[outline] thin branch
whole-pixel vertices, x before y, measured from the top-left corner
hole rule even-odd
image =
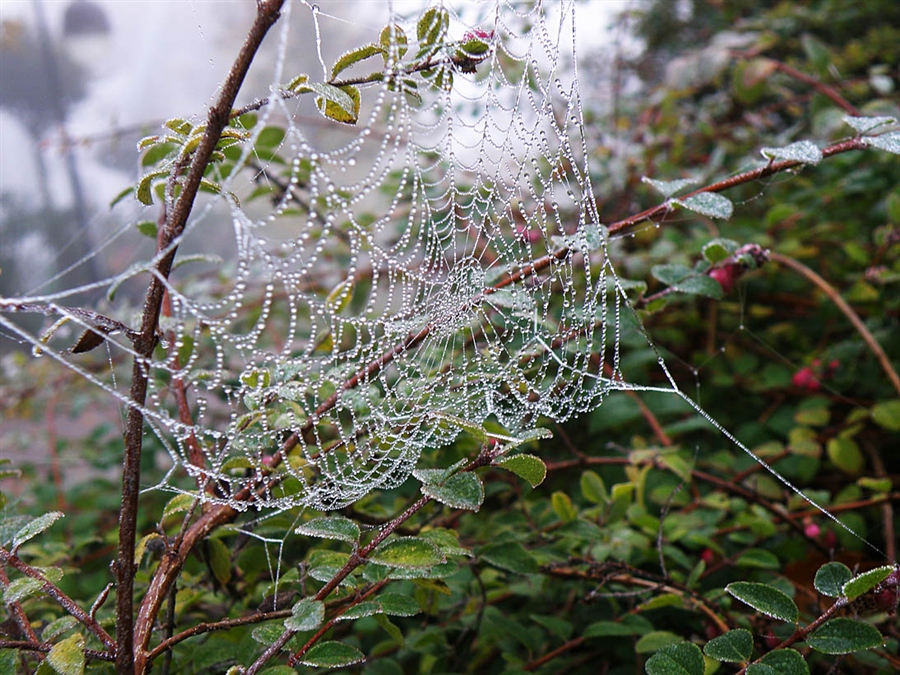
[[[881,346],[850,305],[845,301],[837,290],[821,276],[801,262],[787,256],[774,252],[770,254],[770,259],[800,273],[820,289],[838,308],[851,322],[877,359],[897,393],[900,394],[900,377]]]
[[[7,551],[4,547],[0,547],[0,564],[8,565],[16,569],[26,576],[41,582],[41,590],[56,601],[59,605],[80,622],[108,648],[113,649],[117,642],[102,628],[98,622],[94,619],[56,585],[45,577],[40,571],[24,562],[18,556]]]

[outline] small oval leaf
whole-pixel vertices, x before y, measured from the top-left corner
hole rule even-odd
[[[711,218],[727,220],[731,217],[734,207],[732,201],[726,197],[720,194],[712,192],[702,192],[691,196],[683,200],[679,199],[671,200],[675,203],[679,204],[685,208]]]
[[[494,461],[493,465],[513,473],[523,479],[530,484],[532,488],[536,487],[542,483],[546,476],[547,472],[546,466],[540,458],[529,454],[518,454],[508,457],[500,458]]]
[[[423,484],[421,488],[422,493],[442,503],[454,508],[478,511],[484,499],[484,488],[482,482],[474,473],[467,472],[453,475],[440,484]]]
[[[23,543],[47,529],[54,523],[65,515],[61,512],[53,511],[44,514],[32,520],[26,525],[17,531],[12,540],[12,552],[14,553]]]
[[[360,528],[354,521],[340,516],[330,516],[311,519],[295,529],[295,533],[308,536],[351,542],[359,541],[360,534]]]
[[[815,165],[821,161],[823,157],[822,153],[819,147],[810,141],[806,140],[802,140],[780,148],[763,148],[761,151],[762,155],[768,159],[775,160],[786,160]]]
[[[292,606],[292,616],[285,619],[284,624],[285,629],[298,632],[303,631],[314,630],[320,626],[324,620],[325,612],[325,606],[323,602],[310,598],[304,598]]]
[[[883,639],[879,631],[869,624],[842,617],[828,621],[809,636],[806,641],[813,649],[828,654],[844,654],[882,646]]]
[[[645,664],[645,670],[648,675],[704,675],[705,669],[705,663],[700,649],[691,642],[679,642],[664,647],[654,654]]]
[[[822,566],[817,572],[814,581],[814,586],[817,591],[822,594],[829,597],[839,597],[843,595],[843,590],[845,585],[852,577],[852,572],[847,566],[837,562],[831,562]]]
[[[892,573],[894,568],[891,566],[881,566],[859,575],[845,583],[842,590],[844,595],[850,600],[855,599],[871,590],[885,579]]]
[[[407,568],[415,568],[430,567],[445,562],[444,556],[434,543],[426,539],[418,537],[404,537],[389,541],[377,547],[370,557],[370,561],[389,566]]]
[[[709,641],[703,648],[704,654],[718,661],[738,663],[748,661],[753,651],[753,637],[749,631],[742,629],[735,629],[727,632]]]
[[[298,662],[308,666],[327,668],[337,668],[349,666],[361,662],[365,659],[364,654],[354,647],[337,641],[326,641],[315,644]]]
[[[805,660],[801,654],[796,651],[789,649],[779,649],[768,653],[760,659],[760,664],[772,669],[779,675],[809,675],[809,668]],[[751,673],[748,667],[747,673]]]
[[[791,598],[781,591],[765,584],[754,582],[735,582],[728,585],[725,589],[729,594],[760,612],[777,619],[789,622],[796,622],[799,617],[799,610]]]
[[[46,656],[46,661],[59,675],[81,675],[85,669],[84,638],[81,634],[75,634],[54,645]]]

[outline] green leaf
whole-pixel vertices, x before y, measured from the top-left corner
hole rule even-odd
[[[760,664],[765,666],[774,671],[775,675],[809,675],[809,668],[805,660],[801,654],[796,651],[789,649],[779,649],[768,653],[760,659]],[[748,667],[747,673],[751,673]]]
[[[564,523],[570,522],[576,519],[578,515],[578,511],[574,506],[570,497],[565,493],[561,491],[555,491],[551,497],[551,504],[554,512],[560,520]]]
[[[639,627],[624,622],[610,621],[599,621],[591,624],[586,627],[582,634],[584,638],[593,637],[619,636],[640,634],[642,632]]]
[[[872,419],[882,427],[891,431],[900,431],[900,399],[892,399],[874,405],[871,410]]]
[[[703,246],[702,253],[705,259],[713,265],[726,259],[734,253],[739,247],[738,243],[728,239],[717,238],[710,241]]]
[[[294,632],[314,630],[318,628],[324,620],[325,612],[325,606],[323,602],[310,598],[304,598],[292,606],[292,615],[284,620],[284,628]]]
[[[75,634],[54,645],[47,654],[46,661],[59,675],[81,675],[85,671],[84,637],[80,634]]]
[[[742,567],[752,567],[768,569],[781,569],[781,563],[777,556],[770,551],[763,549],[750,549],[741,555],[736,562],[736,565]]]
[[[353,100],[348,92],[346,91],[347,87],[337,87],[326,83],[310,82],[305,82],[298,85],[297,90],[300,92],[314,92],[320,95],[316,104],[323,113],[326,109],[321,102],[330,102],[334,104],[348,115],[354,115],[354,108],[358,114],[358,107],[355,108]]]
[[[850,569],[842,563],[836,562],[830,562],[819,568],[815,576],[814,582],[814,586],[817,591],[822,594],[829,597],[841,597],[844,593],[843,589],[845,585],[852,577],[852,573]]]
[[[16,602],[20,602],[35,594],[41,590],[43,584],[42,580],[26,577],[14,579],[4,590],[3,595],[3,600],[6,605]]]
[[[378,596],[376,599],[381,605],[385,614],[392,616],[399,616],[404,617],[413,616],[421,612],[421,608],[416,600],[411,596],[395,593],[385,593]]]
[[[334,620],[338,621],[353,620],[383,613],[382,605],[375,601],[363,601],[351,607],[345,612]]]
[[[322,97],[317,98],[317,105],[325,117],[344,124],[355,125],[358,120],[361,103],[361,94],[358,88],[350,85],[346,85],[338,88],[346,94],[350,102],[349,108],[345,107],[341,103]]]
[[[645,670],[648,675],[704,675],[705,669],[705,663],[700,649],[692,643],[684,641],[665,646],[647,660]]]
[[[422,14],[417,23],[417,38],[419,42],[427,45],[431,45],[437,42],[446,32],[449,25],[449,14],[445,9],[429,8]]]
[[[547,471],[545,463],[539,458],[533,455],[527,454],[519,454],[508,457],[502,457],[492,462],[493,465],[513,473],[523,479],[530,484],[532,488],[536,487],[542,483],[546,476]]]
[[[600,476],[594,471],[589,470],[583,472],[580,479],[580,486],[583,496],[589,501],[595,504],[606,504],[609,500],[609,495],[604,482]]]
[[[894,570],[893,566],[883,566],[870,570],[853,578],[845,583],[842,590],[844,595],[850,600],[855,599],[871,590],[889,576]]]
[[[664,630],[656,630],[648,633],[641,637],[635,644],[635,653],[651,653],[656,652],[666,647],[682,642],[682,638],[673,632]]]
[[[41,637],[43,641],[48,642],[62,634],[74,628],[78,625],[78,621],[75,617],[67,615],[53,621],[46,625],[41,632]]]
[[[533,555],[517,542],[493,544],[478,552],[478,557],[493,566],[516,573],[531,574],[539,571],[539,566]]]
[[[392,622],[388,618],[385,614],[379,614],[374,617],[376,621],[388,634],[397,645],[403,645],[404,641],[403,631]]]
[[[900,131],[892,131],[876,136],[868,136],[863,139],[867,145],[895,154],[900,154]]]
[[[737,628],[712,639],[704,646],[703,651],[705,655],[718,661],[738,663],[748,661],[752,655],[753,645],[753,636],[749,631]]]
[[[870,117],[856,116],[846,116],[842,118],[844,122],[851,126],[860,134],[864,134],[878,127],[895,124],[898,119],[888,116],[874,116]]]
[[[780,148],[763,148],[760,153],[769,160],[786,160],[799,162],[813,165],[817,164],[822,160],[823,156],[819,147],[810,141],[802,140]]]
[[[169,501],[164,508],[162,518],[164,519],[174,514],[187,511],[192,508],[196,501],[196,498],[193,494],[183,493],[177,495],[170,500]]]
[[[408,39],[402,28],[396,24],[389,24],[382,30],[379,38],[379,42],[383,49],[384,60],[386,65],[392,53],[392,49],[396,49],[396,54],[397,58],[402,58],[406,53],[408,49]]]
[[[441,484],[423,484],[421,488],[422,493],[450,507],[478,511],[484,499],[484,487],[478,476],[470,472],[466,472],[453,475],[448,478]]]
[[[369,558],[373,562],[389,566],[405,568],[419,568],[430,567],[445,562],[445,557],[434,543],[421,537],[404,537],[391,540],[378,546]]]
[[[355,282],[352,277],[343,281],[333,288],[326,298],[325,302],[326,308],[329,312],[336,315],[341,313],[341,311],[347,307],[351,300],[354,292]]]
[[[734,206],[731,200],[720,194],[712,192],[702,192],[691,196],[683,200],[679,199],[673,199],[672,202],[680,205],[685,208],[711,218],[727,220],[732,216]]]
[[[153,201],[152,194],[152,185],[154,181],[162,177],[167,176],[169,172],[165,170],[153,171],[143,175],[135,189],[135,196],[139,201],[145,205],[152,205]]]
[[[745,675],[781,675],[781,673],[771,666],[758,663],[760,664],[750,664],[745,671]]]
[[[370,43],[361,47],[348,51],[339,57],[332,68],[331,79],[335,80],[338,74],[355,64],[378,54],[384,55],[385,51],[385,47]]]
[[[349,666],[365,660],[364,654],[354,647],[337,641],[327,641],[317,643],[297,662],[309,666],[327,668],[337,668]]]
[[[344,541],[352,543],[358,541],[360,536],[360,528],[354,521],[340,516],[317,517],[302,524],[295,529],[294,533],[314,537]]]
[[[215,577],[220,584],[225,585],[229,583],[232,577],[231,550],[219,539],[209,539],[208,541],[210,566]]]
[[[858,475],[862,470],[864,466],[864,457],[859,447],[854,439],[840,436],[829,439],[826,448],[827,455],[837,468],[843,472],[852,475]]]
[[[684,265],[672,263],[670,264],[664,264],[654,265],[651,269],[651,275],[664,284],[671,286],[675,286],[680,282],[694,274],[692,269]]]
[[[735,582],[728,585],[725,589],[729,594],[760,612],[780,620],[793,623],[799,619],[799,612],[793,600],[783,592],[773,587],[758,582]]]
[[[689,186],[694,185],[698,182],[696,179],[685,179],[666,181],[656,180],[643,176],[641,179],[642,182],[650,185],[660,192],[667,199],[679,191]]]
[[[143,235],[155,240],[157,236],[158,231],[156,222],[152,221],[142,221],[135,226],[138,232]]]
[[[845,654],[872,648],[883,646],[883,639],[878,630],[869,624],[841,617],[829,621],[808,636],[806,642],[815,650],[828,654]]]
[[[12,553],[15,554],[18,548],[27,541],[47,529],[58,520],[64,516],[63,512],[53,511],[44,514],[32,520],[26,525],[17,531],[12,540]]]

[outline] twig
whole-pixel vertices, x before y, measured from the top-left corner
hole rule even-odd
[[[0,564],[11,566],[30,578],[41,581],[41,590],[56,601],[64,609],[81,623],[89,630],[109,649],[113,649],[117,642],[101,627],[99,623],[86,612],[74,601],[38,570],[22,561],[18,556],[7,551],[4,547],[0,547]]]
[[[900,377],[881,346],[850,305],[844,300],[836,289],[822,277],[804,264],[794,259],[776,252],[770,252],[770,259],[798,272],[809,280],[821,290],[840,310],[851,322],[876,357],[897,393],[900,394]]]
[[[822,94],[831,100],[838,106],[846,112],[854,116],[860,116],[860,111],[839,94],[836,89],[801,71],[781,61],[767,57],[763,57],[769,63],[778,70],[795,79],[810,85],[818,92]],[[751,52],[732,52],[736,57],[746,59],[758,56]]]

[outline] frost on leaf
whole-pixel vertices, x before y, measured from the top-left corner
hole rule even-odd
[[[791,144],[787,146],[776,148],[763,148],[760,153],[769,160],[779,160],[796,161],[801,163],[814,165],[819,163],[823,157],[822,153],[818,146],[810,141],[802,140]]]

